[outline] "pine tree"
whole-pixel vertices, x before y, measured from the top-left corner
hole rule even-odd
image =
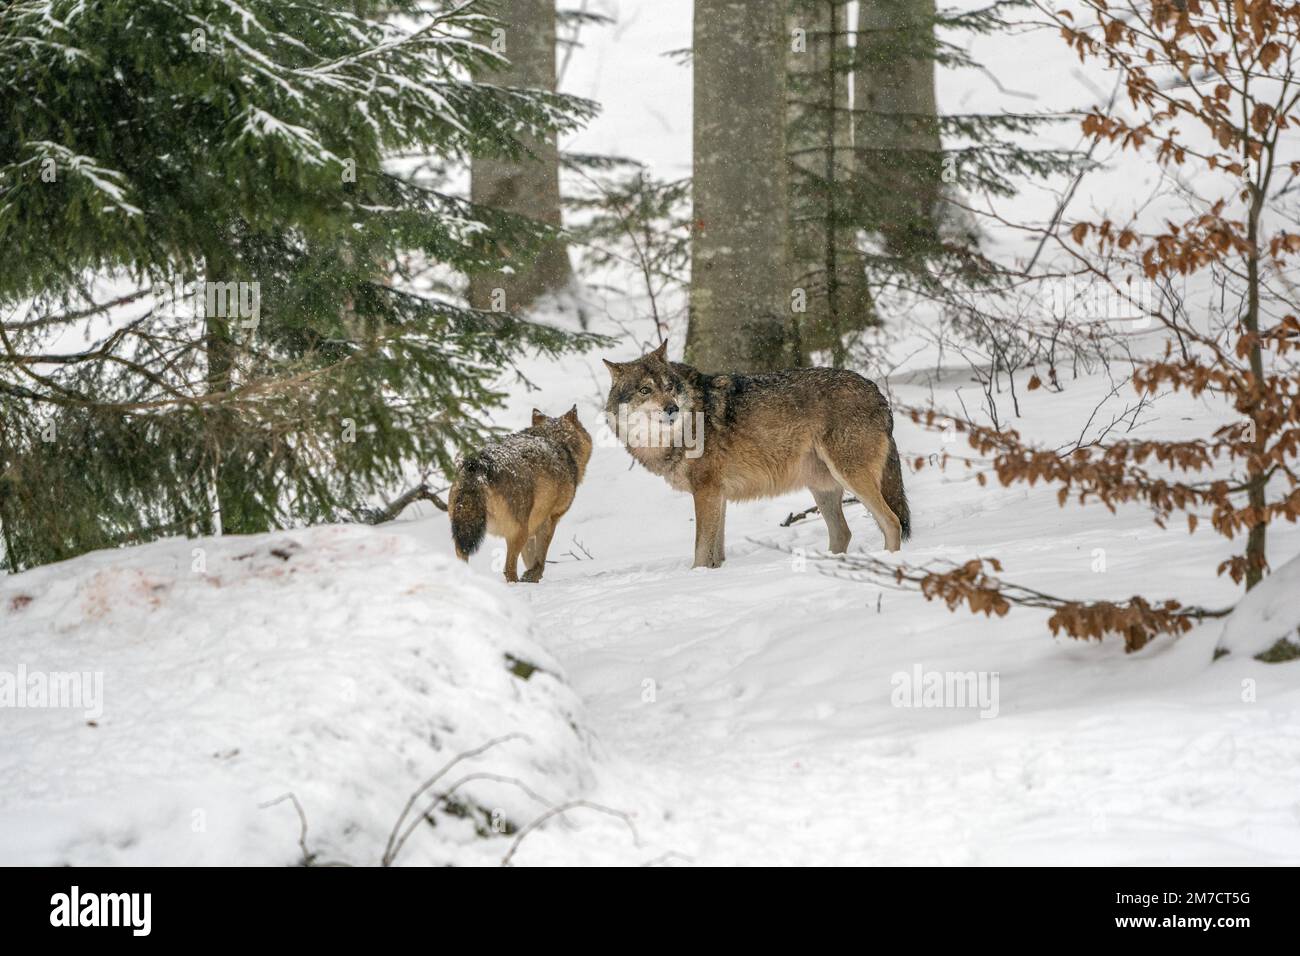
[[[258,531],[294,523],[332,520],[401,477],[411,463],[448,469],[456,450],[485,437],[484,412],[503,398],[492,383],[523,349],[560,350],[591,341],[513,317],[467,309],[426,276],[495,268],[492,250],[502,242],[524,246],[538,231],[526,221],[477,207],[386,160],[397,150],[464,164],[472,154],[520,157],[525,143],[571,129],[592,113],[591,103],[543,92],[480,84],[471,78],[499,60],[475,38],[493,26],[473,5],[386,0],[382,19],[375,4],[327,0],[214,2],[19,0],[0,9],[0,335],[0,515],[6,567],[13,569],[155,535]]]

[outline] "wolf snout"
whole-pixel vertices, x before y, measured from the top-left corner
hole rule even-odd
[[[679,414],[679,406],[675,404],[671,403],[665,406],[664,405],[663,413],[666,418],[670,420],[674,419]]]

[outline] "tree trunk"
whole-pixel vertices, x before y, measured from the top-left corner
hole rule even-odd
[[[932,42],[933,28],[924,24],[936,14],[935,0],[862,0],[859,5],[857,52],[858,60],[854,75],[854,144],[857,166],[871,175],[870,189],[884,192],[890,221],[876,224],[892,252],[906,255],[915,240],[929,241],[937,232],[938,209],[941,198],[942,150],[935,91],[935,63],[932,57],[910,58],[901,53]]]
[[[10,493],[8,489],[9,479],[5,477],[9,467],[10,453],[5,444],[0,443],[0,537],[3,541],[7,569],[11,573],[16,573],[19,569],[16,548],[14,544],[12,530],[12,518],[7,503]],[[0,439],[3,439],[3,429],[0,429]]]
[[[209,413],[211,423],[221,422],[221,426],[211,429],[213,445],[213,467],[212,484],[217,512],[211,521],[213,532],[221,534],[246,534],[268,530],[263,526],[250,521],[246,483],[239,463],[220,447],[222,439],[239,428],[234,413],[218,406]],[[234,386],[234,374],[238,349],[231,324],[239,319],[211,313],[204,285],[200,285],[196,295],[204,310],[204,350],[207,364],[206,384],[209,395],[230,392]],[[236,280],[236,269],[227,250],[215,244],[205,254],[204,283],[223,283]]]
[[[1248,504],[1256,518],[1248,533],[1246,552],[1247,563],[1245,585],[1248,591],[1261,582],[1267,566],[1266,545],[1266,523],[1263,518],[1266,505],[1267,474],[1262,463],[1262,456],[1266,445],[1267,423],[1259,420],[1257,406],[1252,411],[1252,422],[1255,427],[1257,458],[1252,458],[1248,465]],[[1262,390],[1266,381],[1261,344],[1259,340],[1260,318],[1260,282],[1258,243],[1260,218],[1264,207],[1264,191],[1255,185],[1252,189],[1252,199],[1248,223],[1248,241],[1250,249],[1247,259],[1247,306],[1244,318],[1245,328],[1252,337],[1249,359],[1255,391]]]
[[[844,362],[843,334],[875,323],[862,255],[856,244],[856,230],[844,207],[844,194],[853,180],[853,118],[850,101],[851,73],[849,63],[847,0],[795,0],[789,19],[790,34],[802,30],[806,42],[801,50],[793,41],[787,49],[790,86],[788,128],[791,179],[790,236],[793,287],[807,292],[806,312],[802,314],[800,342],[804,350],[830,350],[837,368]]]
[[[692,270],[687,360],[707,371],[767,370],[796,365],[799,353],[791,306],[788,242],[788,186],[785,123],[786,109],[785,0],[696,0],[694,27],[694,126]]]
[[[526,138],[523,142],[529,153],[516,161],[499,158],[473,158],[471,165],[471,198],[473,202],[524,217],[557,229],[562,227],[558,150],[555,140]],[[556,92],[556,0],[510,0],[496,9],[495,15],[504,22],[504,49],[498,50],[510,63],[480,78],[499,85]],[[508,248],[501,248],[511,272],[481,273],[471,277],[469,299],[474,308],[515,311],[527,308],[545,293],[566,288],[573,275],[566,244],[557,238],[545,241],[527,258]]]

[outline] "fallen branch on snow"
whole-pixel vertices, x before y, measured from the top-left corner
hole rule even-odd
[[[788,527],[795,523],[803,520],[814,514],[820,514],[820,508],[815,505],[799,513],[790,513],[785,520],[780,523],[780,527]],[[850,497],[843,499],[842,504],[847,504],[858,503],[859,499],[855,497]]]

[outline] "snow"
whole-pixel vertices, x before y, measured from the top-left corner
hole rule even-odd
[[[4,669],[103,672],[103,711],[92,728],[80,708],[0,710],[0,846],[4,863],[297,863],[298,819],[289,803],[262,806],[291,791],[302,803],[318,860],[375,863],[406,796],[451,756],[513,731],[529,735],[474,759],[468,768],[518,779],[551,803],[575,799],[630,814],[636,829],[593,809],[577,809],[526,838],[515,864],[1297,863],[1300,852],[1300,666],[1260,664],[1235,637],[1293,593],[1294,561],[1247,602],[1266,607],[1124,655],[1120,641],[1086,644],[1050,637],[1042,613],[1016,611],[1000,621],[954,614],[915,595],[833,576],[820,518],[779,527],[786,514],[810,505],[804,494],[729,508],[727,563],[718,571],[690,570],[691,500],[638,467],[621,448],[597,445],[573,508],[560,524],[543,584],[506,586],[493,566],[495,538],[465,568],[452,559],[446,516],[433,510],[381,528],[331,527],[249,538],[170,542],[89,555],[0,580]],[[917,522],[907,560],[997,554],[1012,579],[1053,592],[1118,597],[1142,588],[1219,606],[1235,601],[1234,586],[1207,578],[1225,546],[1213,535],[1157,530],[1142,509],[1058,508],[1050,490],[985,488],[931,468],[905,475]],[[595,354],[530,367],[540,392],[518,394],[501,423],[523,428],[533,404],[577,404],[589,428],[602,398]],[[442,817],[438,830],[419,831],[398,862],[496,864],[510,847],[507,835],[478,839],[468,823]],[[995,693],[996,708],[900,706],[896,687],[920,673],[980,676]],[[1026,429],[1077,428],[1107,384],[1082,380],[1056,396],[1041,390],[1026,400]],[[523,822],[541,806],[514,787],[478,782],[473,801]],[[846,508],[858,548],[879,549],[879,533],[859,505]],[[943,440],[903,422],[897,429],[905,460]],[[541,667],[525,682],[506,670],[506,653]],[[1164,400],[1150,430],[1182,422],[1181,409]],[[1272,543],[1282,555],[1300,544],[1287,528]],[[929,386],[897,384],[902,401]]]
[[[299,822],[290,802],[264,806],[287,793],[295,794],[308,820],[308,846],[319,862],[377,863],[406,798],[451,757],[507,735],[519,735],[455,770],[446,785],[475,770],[520,780],[547,803],[514,785],[478,780],[465,785],[461,797],[520,825],[589,787],[594,777],[578,699],[558,677],[554,658],[535,642],[527,616],[512,598],[407,537],[362,527],[327,527],[288,533],[194,541],[172,540],[119,551],[101,552],[0,579],[0,620],[6,673],[95,674],[103,689],[90,706],[0,708],[0,771],[7,783],[0,798],[0,862],[8,864],[293,864],[300,861]],[[436,829],[422,825],[398,858],[399,863],[494,863],[505,851],[476,837],[469,823],[443,815]],[[526,680],[510,671],[516,660],[538,667]]]
[[[1296,557],[1277,569],[1240,601],[1224,624],[1218,647],[1230,653],[1245,656],[1254,656],[1268,651],[1279,641],[1285,639],[1294,644],[1300,644],[1300,557]]]

